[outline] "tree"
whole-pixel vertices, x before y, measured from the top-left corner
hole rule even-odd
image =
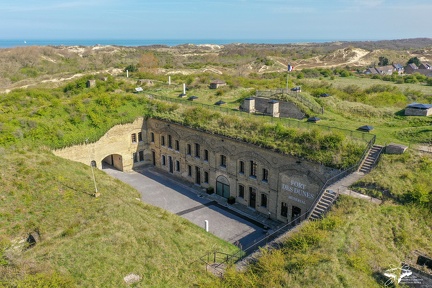
[[[378,66],[385,66],[389,64],[389,62],[388,58],[384,57],[385,56],[380,56],[379,59]]]
[[[151,71],[157,68],[158,66],[158,60],[155,55],[151,52],[149,52],[143,54],[140,59],[139,64],[140,71],[144,72],[147,71]]]
[[[420,61],[417,57],[413,57],[409,59],[407,63],[407,64],[411,64],[413,63],[418,66],[420,65]]]

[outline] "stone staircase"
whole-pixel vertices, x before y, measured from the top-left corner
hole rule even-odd
[[[332,205],[336,200],[339,194],[345,194],[354,197],[363,199],[367,198],[374,202],[379,203],[381,201],[377,199],[379,202],[378,202],[367,196],[348,190],[348,187],[362,178],[366,174],[370,172],[376,164],[382,151],[385,147],[377,145],[373,145],[364,160],[361,164],[356,172],[349,174],[335,183],[327,187],[324,191],[309,215],[309,220],[315,220],[320,218],[330,209]]]
[[[326,189],[317,203],[309,217],[310,220],[315,220],[321,218],[321,217],[332,205],[337,198],[338,194],[332,190],[330,190]]]
[[[357,172],[361,172],[365,174],[369,173],[373,168],[377,162],[382,151],[383,151],[384,147],[379,145],[373,145],[364,161],[363,162],[360,166]]]

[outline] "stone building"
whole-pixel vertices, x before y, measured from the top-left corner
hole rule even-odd
[[[190,128],[177,124],[155,119],[139,119],[132,124],[120,125],[113,128],[96,143],[66,148],[54,152],[59,156],[88,164],[93,160],[100,169],[105,162],[123,171],[128,171],[148,165],[154,166],[203,188],[213,187],[216,194],[226,198],[232,196],[236,198],[236,202],[248,207],[271,218],[286,222],[294,220],[303,220],[317,198],[322,186],[328,178],[337,174],[338,170],[290,156],[282,154],[234,139]]]
[[[405,109],[405,110],[404,114],[407,116],[431,116],[432,114],[432,104],[410,103]]]
[[[226,82],[225,82],[221,80],[214,80],[210,82],[209,87],[211,89],[216,89],[227,85]]]

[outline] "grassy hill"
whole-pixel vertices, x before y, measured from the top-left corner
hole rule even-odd
[[[98,188],[102,195],[97,198],[92,197],[94,190],[90,167],[58,158],[47,149],[31,147],[24,147],[20,149],[3,149],[0,157],[1,185],[0,250],[0,286],[13,287],[47,287],[48,283],[55,287],[123,287],[123,278],[132,272],[142,277],[141,287],[184,287],[209,281],[211,276],[205,273],[201,264],[192,262],[213,249],[233,252],[235,248],[184,219],[158,208],[142,203],[137,191],[100,171],[95,171]],[[41,241],[31,248],[25,249],[22,242],[32,231],[39,231]]]
[[[243,98],[254,95],[254,91],[285,87],[287,74],[276,72],[258,73],[254,70],[244,74],[239,72],[252,61],[256,70],[272,57],[280,57],[280,50],[267,47],[255,52],[258,46],[244,47],[233,46],[223,51],[185,46],[177,49],[156,47],[159,58],[166,61],[163,74],[152,71],[131,73],[130,78],[122,76],[108,77],[108,81],[99,80],[107,67],[122,67],[137,63],[141,54],[151,48],[114,51],[116,46],[104,49],[65,48],[71,54],[55,57],[58,48],[46,47],[29,54],[4,49],[0,53],[31,57],[8,64],[9,58],[0,55],[2,63],[11,68],[10,73],[2,72],[0,82],[7,89],[65,76],[79,75],[76,79],[57,82],[46,82],[34,89],[18,89],[0,96],[0,287],[74,287],[121,287],[125,276],[133,272],[143,277],[137,287],[269,287],[379,287],[381,270],[408,260],[413,250],[420,250],[432,256],[432,201],[430,156],[410,152],[400,156],[384,155],[378,167],[353,187],[358,191],[384,199],[382,206],[342,197],[325,219],[306,225],[279,250],[267,252],[244,272],[229,270],[223,280],[205,273],[203,267],[193,261],[209,251],[235,252],[235,247],[212,236],[181,218],[138,201],[139,194],[130,187],[105,175],[102,171],[95,171],[101,198],[91,197],[94,190],[90,167],[60,159],[52,155],[50,149],[96,140],[114,125],[131,121],[139,116],[155,116],[234,137],[243,131],[246,140],[267,147],[329,163],[336,160],[328,156],[341,151],[331,149],[349,144],[348,138],[327,131],[329,126],[345,129],[354,129],[365,124],[374,125],[378,143],[429,144],[432,140],[431,117],[404,117],[400,112],[406,104],[415,101],[432,102],[432,88],[423,82],[398,84],[389,81],[340,76],[341,70],[306,70],[292,75],[289,86],[301,84],[304,96],[325,108],[315,129],[291,129],[261,117],[238,118],[237,113],[225,114],[216,108],[208,110],[198,105],[224,100],[229,108],[236,109]],[[188,83],[188,95],[196,94],[200,97],[193,106],[185,99],[183,104],[147,99],[144,95],[151,93],[178,100],[182,83]],[[153,79],[156,84],[145,88],[145,94],[130,94],[139,78]],[[32,231],[40,231],[41,241],[29,250],[22,242]],[[347,150],[336,158],[338,165],[350,165],[357,150]],[[228,87],[215,91],[207,89],[208,82],[216,77],[227,81]],[[91,77],[98,78],[97,88],[85,88],[85,81]],[[197,64],[219,68],[224,74],[203,71]],[[22,69],[25,63],[39,71],[34,77],[28,75],[31,71]],[[322,53],[315,45],[297,53]],[[173,86],[166,86],[167,75],[172,72]],[[96,76],[81,77],[81,73],[101,73]],[[189,52],[186,63],[179,60],[185,52]],[[335,47],[325,46],[326,53],[333,53]],[[331,93],[329,98],[320,98],[319,93]],[[283,65],[274,63],[274,68],[281,69]],[[111,58],[106,55],[116,54],[122,57]],[[291,45],[287,55],[296,49]]]

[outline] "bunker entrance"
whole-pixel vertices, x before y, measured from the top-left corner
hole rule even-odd
[[[113,154],[109,155],[102,160],[102,168],[111,167],[113,167],[117,169],[118,170],[123,171],[123,160],[121,155],[117,154]]]

